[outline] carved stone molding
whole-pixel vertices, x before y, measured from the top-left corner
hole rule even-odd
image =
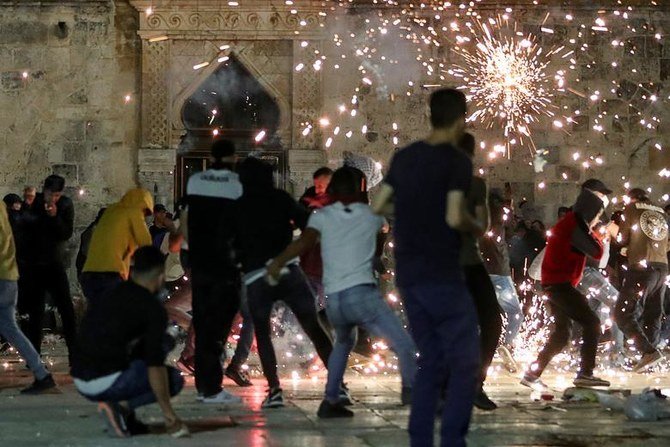
[[[321,144],[321,133],[317,124],[314,120],[320,115],[323,103],[322,84],[322,71],[312,69],[312,65],[316,62],[322,49],[319,42],[314,42],[310,51],[303,55],[299,42],[295,41],[294,46],[294,66],[301,62],[306,67],[299,71],[293,70],[293,142],[294,149],[319,149]],[[311,126],[310,132],[305,136],[303,132],[307,126]]]
[[[295,8],[281,3],[274,5],[264,2],[247,1],[241,7],[230,7],[226,1],[199,1],[195,5],[191,2],[167,1],[156,5],[149,1],[139,0],[130,0],[140,13],[140,34],[144,39],[157,32],[171,36],[176,34],[198,39],[211,38],[213,33],[219,37],[232,38],[248,38],[253,37],[266,39],[305,38],[313,38],[322,32],[325,16],[322,11],[323,7],[320,2],[302,1]],[[151,14],[146,13],[151,6]]]
[[[142,71],[142,142],[144,146],[167,147],[169,143],[168,112],[168,97],[169,87],[167,82],[169,53],[169,41],[155,42],[143,41]]]

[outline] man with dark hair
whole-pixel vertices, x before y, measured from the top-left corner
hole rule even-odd
[[[236,212],[238,244],[247,292],[248,303],[253,319],[259,355],[265,376],[268,382],[269,392],[262,404],[263,408],[283,407],[284,403],[277,370],[277,363],[270,331],[270,317],[275,302],[282,300],[292,311],[308,337],[314,344],[317,352],[323,363],[327,365],[332,349],[332,343],[318,321],[314,295],[296,259],[288,267],[275,286],[269,285],[265,280],[266,265],[292,242],[294,227],[304,229],[309,213],[287,193],[274,187],[272,166],[258,159],[248,158],[238,167],[244,192],[238,203]]]
[[[212,145],[209,169],[191,176],[187,186],[187,210],[183,213],[182,223],[189,247],[189,260],[192,276],[192,287],[193,325],[195,332],[195,380],[198,393],[204,403],[220,404],[241,402],[240,398],[222,389],[223,370],[220,359],[225,341],[230,333],[233,321],[240,307],[240,274],[233,244],[235,237],[236,200],[242,195],[242,187],[237,174],[232,171],[236,162],[235,145],[231,140],[218,139]]]
[[[652,205],[645,189],[633,188],[627,194],[631,202],[624,208],[624,216],[620,232],[620,241],[622,249],[622,255],[626,257],[628,266],[623,278],[623,285],[615,311],[615,320],[627,338],[634,339],[637,350],[643,355],[633,370],[642,372],[662,361],[664,357],[657,347],[660,342],[660,334],[663,311],[663,300],[666,288],[665,280],[668,274],[668,258],[669,244],[668,217],[662,208]],[[637,318],[638,303],[642,303],[642,326]]]
[[[74,207],[70,198],[63,195],[66,179],[57,175],[51,175],[45,179],[43,192],[38,195],[22,217],[17,240],[20,241],[17,251],[20,271],[18,312],[23,316],[22,329],[37,351],[41,352],[43,321],[47,291],[51,297],[61,317],[64,336],[71,359],[76,333],[75,316],[65,264],[65,245],[72,236],[74,229]]]
[[[480,356],[476,309],[467,287],[459,260],[461,248],[460,231],[482,232],[482,228],[466,209],[466,195],[472,181],[473,167],[469,157],[456,148],[465,129],[466,99],[462,92],[450,89],[434,92],[430,100],[432,132],[426,140],[413,143],[395,154],[385,180],[375,198],[374,209],[377,213],[395,213],[395,233],[396,277],[404,302],[412,335],[419,351],[418,370],[413,390],[409,429],[412,447],[432,446],[435,411],[441,389],[446,383],[446,400],[442,414],[441,443],[445,446],[464,446],[476,390]]]
[[[558,220],[561,220],[570,210],[570,208],[569,207],[561,206],[558,208],[557,215]]]
[[[314,172],[313,177],[314,185],[306,190],[299,202],[311,211],[314,211],[322,208],[330,203],[330,199],[327,193],[327,188],[334,171],[327,167],[321,167]],[[323,272],[323,266],[318,243],[313,249],[303,253],[300,257],[300,264],[312,288],[313,288],[321,307],[325,306],[325,296],[323,292],[322,276]],[[320,315],[323,324],[327,324],[327,319],[321,310]]]
[[[336,341],[328,362],[328,380],[325,397],[318,411],[320,418],[350,417],[354,414],[343,406],[340,397],[340,386],[346,369],[347,359],[356,341],[356,326],[364,327],[371,333],[386,340],[398,356],[402,383],[402,404],[409,404],[416,367],[416,359],[414,345],[397,317],[385,302],[377,287],[373,269],[373,260],[377,251],[380,232],[385,220],[373,213],[367,204],[361,203],[362,197],[358,175],[353,168],[343,167],[335,172],[328,189],[334,203],[311,215],[308,225],[300,239],[288,246],[268,267],[268,276],[279,281],[282,268],[298,255],[314,246],[320,238],[324,263],[325,290],[328,295],[327,313],[335,329]]]
[[[307,189],[299,201],[309,208],[320,208],[327,204],[327,197],[326,190],[333,174],[332,169],[325,167],[321,167],[314,172],[313,177],[313,186]]]
[[[467,210],[477,219],[479,226],[479,232],[463,232],[460,260],[464,270],[467,287],[473,299],[477,311],[480,330],[480,340],[481,360],[478,391],[474,403],[477,408],[490,411],[496,409],[497,405],[489,399],[483,387],[490,366],[496,351],[502,330],[502,321],[501,312],[494,287],[483,263],[477,238],[483,236],[489,225],[488,190],[485,180],[477,176],[473,176],[471,185],[466,197]],[[465,132],[458,145],[472,161],[475,154],[475,139],[473,135]]]
[[[158,401],[169,433],[176,438],[188,435],[188,430],[175,413],[170,402],[170,397],[178,394],[183,386],[183,379],[176,369],[165,366],[165,359],[171,344],[167,334],[167,314],[157,295],[163,286],[165,278],[165,264],[163,254],[155,247],[147,246],[139,249],[134,253],[130,280],[119,285],[109,294],[103,297],[94,307],[90,307],[82,322],[77,352],[72,370],[75,386],[84,397],[98,403],[98,409],[107,424],[110,434],[120,437],[148,433],[147,427],[135,418],[135,409]]]
[[[577,386],[609,386],[610,382],[594,376],[597,346],[600,333],[600,322],[598,317],[590,307],[586,297],[575,288],[582,278],[587,256],[599,260],[603,255],[603,245],[599,237],[593,230],[600,220],[606,205],[606,199],[604,194],[583,188],[571,211],[554,226],[549,237],[541,267],[541,283],[548,297],[547,305],[554,320],[554,327],[544,347],[521,381],[523,385],[533,388],[547,388],[540,379],[541,375],[554,356],[561,352],[569,341],[571,321],[578,323],[582,328],[581,363],[579,372],[573,382]]]
[[[30,207],[34,201],[36,197],[37,192],[35,187],[31,186],[27,186],[24,188],[23,197],[23,209],[26,209]]]
[[[132,255],[139,247],[151,245],[151,238],[144,217],[150,215],[153,208],[153,199],[149,191],[141,188],[135,188],[128,191],[119,202],[110,206],[101,217],[92,234],[80,280],[84,294],[90,305],[94,304],[107,293],[128,278]]]

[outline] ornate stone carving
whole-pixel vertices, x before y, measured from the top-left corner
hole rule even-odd
[[[301,51],[300,42],[294,41],[294,65],[304,64],[304,68],[300,70],[293,69],[293,147],[297,149],[319,149],[321,144],[321,133],[317,124],[314,120],[320,115],[322,107],[322,80],[321,71],[313,69],[312,65],[319,59],[321,52],[321,42],[313,42],[309,51]],[[310,133],[304,135],[305,128],[311,126]]]
[[[204,32],[216,32],[223,35],[232,35],[243,37],[284,38],[288,36],[295,38],[297,32],[303,37],[314,37],[314,33],[320,33],[324,17],[317,11],[304,11],[294,14],[287,10],[266,9],[268,7],[257,9],[214,11],[204,10],[195,12],[185,7],[183,11],[167,10],[158,10],[149,15],[141,14],[141,30],[151,32],[181,33],[192,35],[200,35]]]
[[[142,89],[142,138],[144,146],[166,147],[168,143],[168,92],[167,77],[169,42],[154,42],[144,41]]]

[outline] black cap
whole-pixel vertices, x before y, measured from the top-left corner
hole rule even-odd
[[[632,188],[627,192],[627,196],[632,199],[637,201],[648,200],[649,198],[646,190],[645,190],[641,188]]]
[[[167,212],[167,208],[162,204],[156,204],[153,209],[153,213],[155,214],[161,212]]]
[[[212,157],[216,160],[222,160],[220,159],[231,157],[235,155],[235,145],[232,141],[224,139],[217,139],[212,145],[211,151]]]
[[[592,178],[585,181],[582,185],[582,189],[587,189],[601,193],[607,195],[612,193],[613,191],[610,189],[600,180]]]

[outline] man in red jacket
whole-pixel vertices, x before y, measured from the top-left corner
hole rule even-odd
[[[583,328],[581,351],[581,368],[573,383],[577,386],[610,386],[609,382],[593,376],[600,325],[599,318],[590,308],[586,297],[575,288],[581,279],[587,256],[599,260],[603,254],[603,246],[599,238],[592,230],[603,214],[606,203],[605,195],[609,190],[599,181],[603,188],[591,189],[583,188],[573,208],[553,228],[547,242],[546,251],[541,270],[541,283],[548,297],[547,304],[555,325],[545,346],[522,380],[521,384],[534,388],[547,388],[540,378],[541,374],[554,356],[561,352],[569,341],[571,320],[576,322]]]

